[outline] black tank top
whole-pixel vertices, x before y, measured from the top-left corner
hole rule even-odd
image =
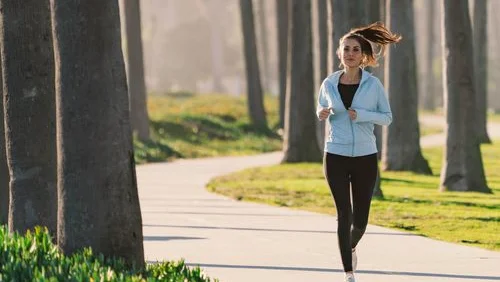
[[[349,109],[351,106],[355,92],[356,92],[359,86],[359,84],[345,84],[339,83],[338,86],[338,90],[341,96],[342,101],[346,109]]]

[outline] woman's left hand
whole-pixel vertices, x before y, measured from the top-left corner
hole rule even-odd
[[[351,120],[355,120],[357,118],[357,114],[355,110],[351,108],[348,109],[348,113],[349,115]]]

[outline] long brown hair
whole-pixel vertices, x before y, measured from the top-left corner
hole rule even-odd
[[[386,45],[399,42],[403,37],[400,35],[394,34],[386,28],[382,22],[376,22],[369,25],[352,29],[339,40],[339,47],[336,52],[340,54],[339,52],[343,42],[347,39],[356,39],[360,44],[362,53],[365,57],[362,63],[362,67],[370,66],[374,67],[378,65],[377,61],[379,57],[384,55]],[[379,52],[374,52],[373,45],[378,48]]]

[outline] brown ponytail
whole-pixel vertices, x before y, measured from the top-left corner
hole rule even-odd
[[[394,34],[385,27],[383,23],[379,22],[374,23],[363,27],[355,28],[351,30],[341,38],[339,46],[341,46],[345,39],[356,39],[360,43],[362,52],[366,57],[362,64],[363,67],[370,66],[374,67],[378,65],[377,61],[378,57],[385,55],[385,46],[389,44],[398,42],[402,39],[401,35]],[[379,50],[376,54],[373,50],[372,44],[377,45]]]

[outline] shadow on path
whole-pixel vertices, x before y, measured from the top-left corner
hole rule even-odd
[[[221,213],[213,212],[186,212],[182,211],[178,212],[168,211],[144,211],[141,213],[146,214],[188,214],[207,215],[211,215],[232,216],[257,216],[278,217],[308,217],[315,216],[317,215],[295,214],[267,214],[261,213],[263,214],[255,213],[254,214],[248,213],[229,213],[219,212]]]
[[[181,240],[196,240],[205,239],[207,238],[195,237],[191,237],[173,236],[144,236],[144,241],[162,241]]]
[[[232,227],[227,227],[205,226],[200,226],[178,225],[162,225],[148,224],[144,224],[143,227],[151,227],[174,228],[178,228],[199,229],[222,230],[250,231],[256,231],[279,232],[302,233],[307,233],[330,234],[336,234],[336,231],[318,230],[304,230],[282,229],[256,228]],[[375,232],[365,232],[365,234],[376,235],[380,235],[413,236],[419,236],[419,235],[407,233],[397,233]]]
[[[468,275],[452,274],[436,273],[414,272],[388,271],[361,270],[356,273],[367,274],[384,275],[401,276],[424,277],[433,277],[450,278],[472,280],[483,280],[500,281],[500,276],[488,276]],[[185,264],[189,266],[194,267],[198,266],[204,268],[221,268],[244,269],[261,269],[266,270],[289,271],[301,271],[322,272],[343,273],[344,271],[340,269],[320,268],[296,267],[272,266],[239,265],[217,264],[189,263]],[[156,262],[148,261],[148,263],[154,263]]]

